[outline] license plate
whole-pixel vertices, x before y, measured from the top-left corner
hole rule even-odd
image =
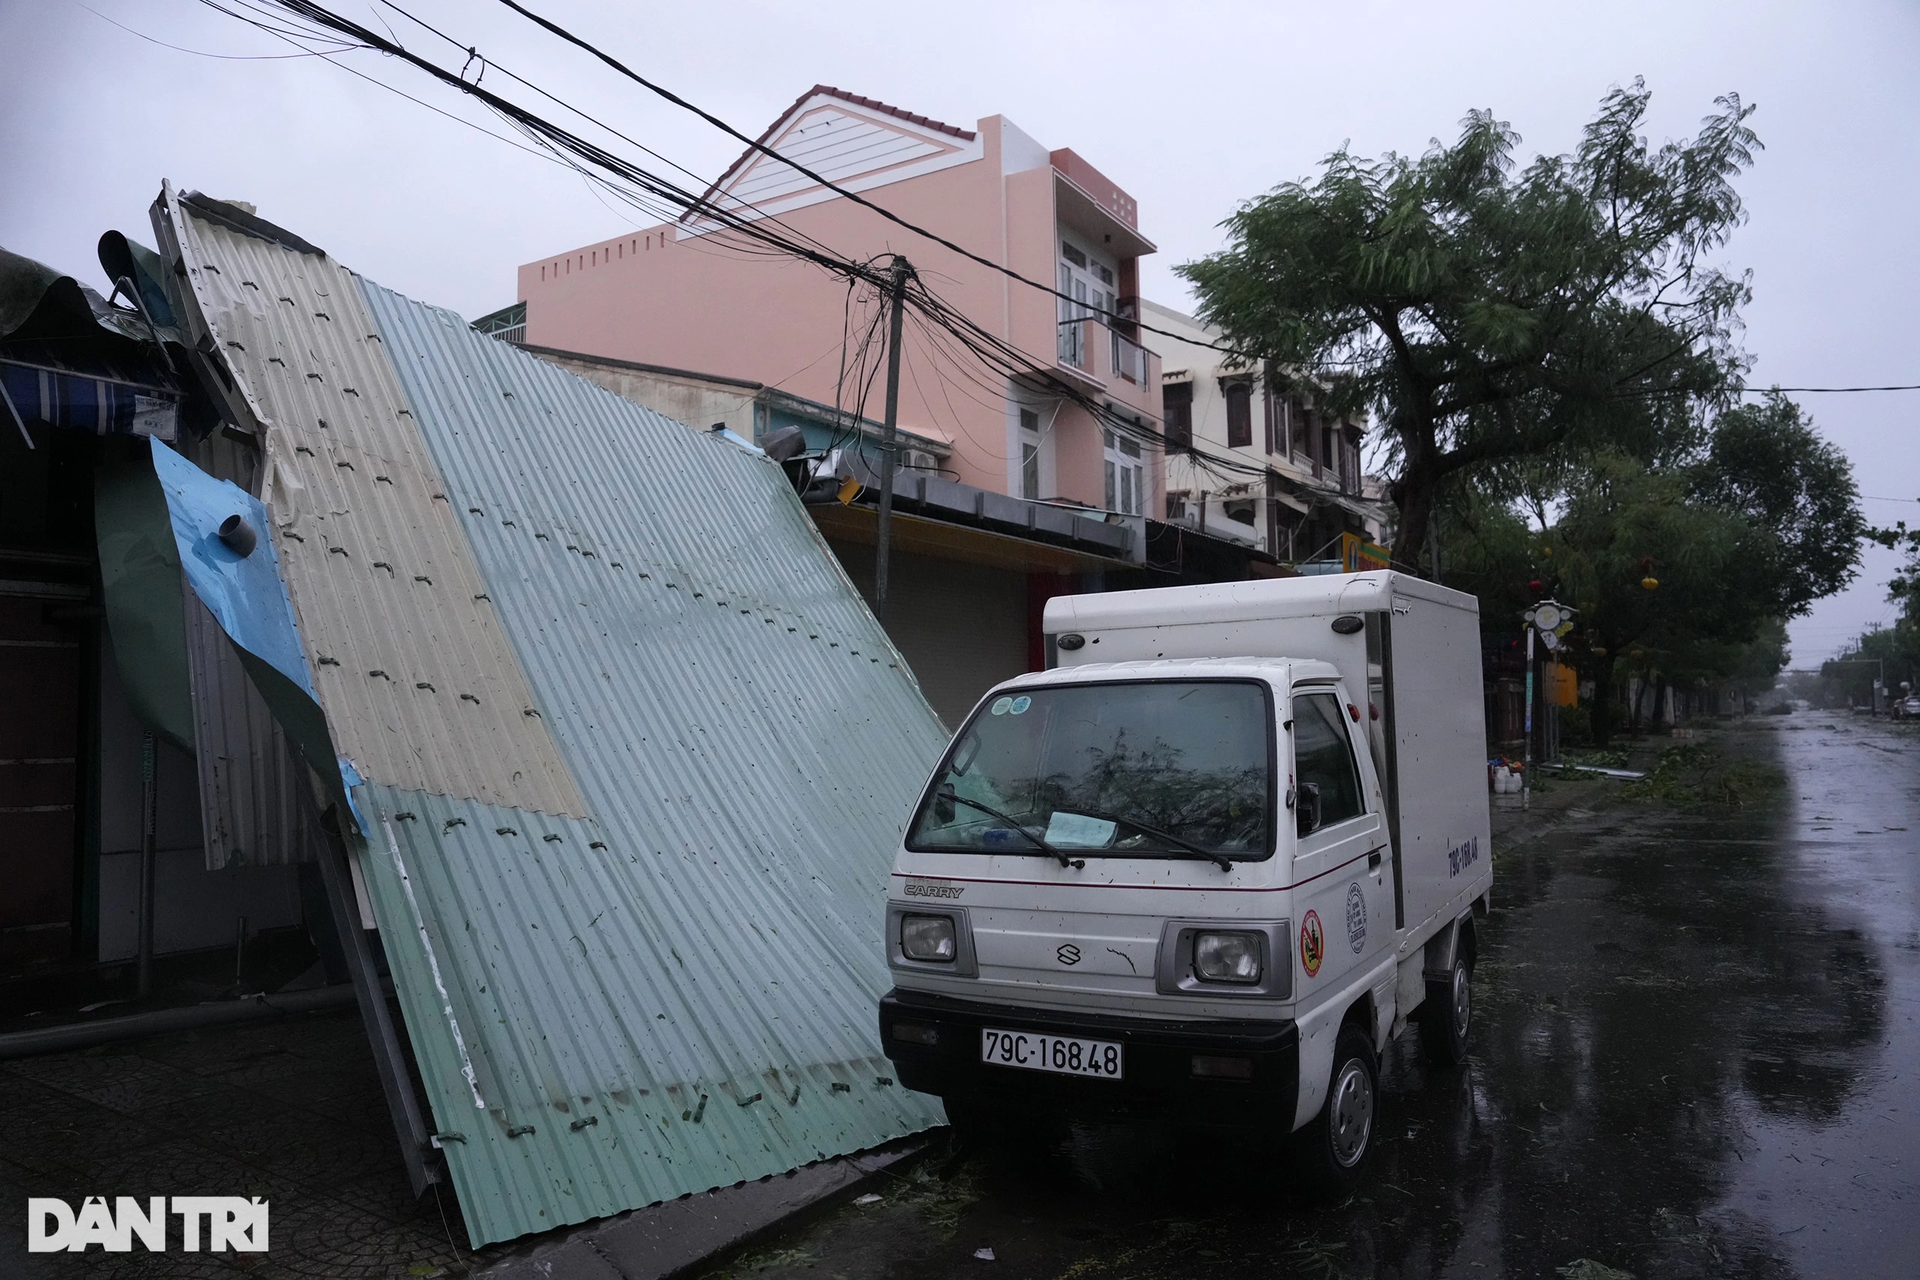
[[[989,1028],[982,1030],[981,1059],[983,1063],[1040,1071],[1119,1080],[1123,1073],[1123,1046],[1117,1043],[1058,1036],[1032,1032],[1016,1032]]]

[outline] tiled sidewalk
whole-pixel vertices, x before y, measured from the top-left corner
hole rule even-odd
[[[455,1198],[445,1185],[417,1201],[410,1192],[358,1013],[348,1009],[306,1017],[172,1035],[63,1055],[0,1062],[0,1275],[28,1277],[281,1277],[406,1278],[463,1275],[472,1261]],[[76,1205],[86,1196],[256,1195],[269,1199],[271,1251],[266,1255],[179,1252],[178,1219],[172,1221],[169,1253],[27,1255],[24,1205],[28,1196],[59,1196]]]

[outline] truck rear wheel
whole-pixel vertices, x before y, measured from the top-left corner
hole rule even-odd
[[[1457,950],[1447,982],[1428,983],[1426,997],[1420,1009],[1422,1047],[1429,1060],[1439,1065],[1452,1066],[1465,1062],[1471,1025],[1471,968],[1465,956]]]
[[[1320,1113],[1296,1135],[1296,1157],[1310,1194],[1326,1200],[1341,1200],[1359,1190],[1375,1144],[1379,1098],[1378,1068],[1370,1041],[1359,1026],[1349,1023],[1338,1034],[1327,1096]]]

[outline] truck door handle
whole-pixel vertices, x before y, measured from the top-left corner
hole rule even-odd
[[[1369,870],[1378,870],[1382,863],[1382,853],[1378,848],[1368,853],[1368,864]]]

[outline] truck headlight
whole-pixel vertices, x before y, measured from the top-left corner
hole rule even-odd
[[[901,951],[907,959],[920,962],[952,962],[957,955],[955,926],[953,918],[945,915],[910,915],[901,916]]]
[[[1241,932],[1201,932],[1194,936],[1194,973],[1204,981],[1244,984],[1259,983],[1263,970],[1260,934]]]

